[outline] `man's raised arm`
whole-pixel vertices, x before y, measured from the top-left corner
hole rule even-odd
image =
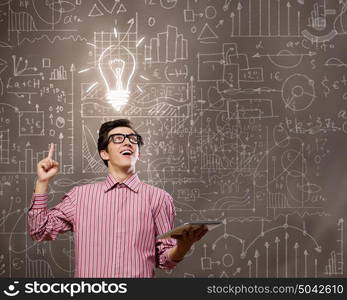
[[[64,196],[63,200],[51,209],[48,209],[48,191],[49,183],[58,172],[58,162],[53,160],[54,144],[51,143],[48,156],[42,160],[37,165],[37,179],[34,192],[32,196],[32,202],[27,214],[29,234],[32,239],[40,241],[43,240],[50,240],[55,239],[58,233],[62,233],[73,229],[74,216],[75,210],[75,205],[74,188]]]

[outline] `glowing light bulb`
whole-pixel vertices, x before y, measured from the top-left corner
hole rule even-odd
[[[136,65],[135,56],[125,47],[121,46],[129,55],[129,60],[125,62],[124,60],[119,58],[111,59],[106,62],[104,62],[107,53],[110,52],[114,45],[111,45],[103,51],[99,58],[99,62],[98,64],[100,73],[104,81],[107,90],[106,94],[106,98],[113,107],[118,111],[125,105],[127,104],[130,92],[129,91],[130,83],[135,71]]]

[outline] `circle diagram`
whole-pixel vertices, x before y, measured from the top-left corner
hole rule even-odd
[[[293,111],[302,111],[308,108],[313,102],[316,96],[315,95],[314,81],[309,78],[305,75],[301,74],[294,74],[286,79],[282,87],[282,98],[285,104],[285,107],[290,109]]]

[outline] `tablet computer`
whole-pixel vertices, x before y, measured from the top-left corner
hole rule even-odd
[[[207,227],[208,230],[211,230],[221,225],[223,223],[219,221],[197,221],[195,222],[188,222],[178,226],[167,232],[158,236],[157,235],[157,239],[167,239],[182,235],[183,231],[186,230],[192,230],[190,229],[196,230],[202,227],[203,226]]]

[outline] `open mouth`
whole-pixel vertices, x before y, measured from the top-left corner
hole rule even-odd
[[[126,156],[130,156],[134,153],[130,150],[125,150],[121,152],[122,155]]]

